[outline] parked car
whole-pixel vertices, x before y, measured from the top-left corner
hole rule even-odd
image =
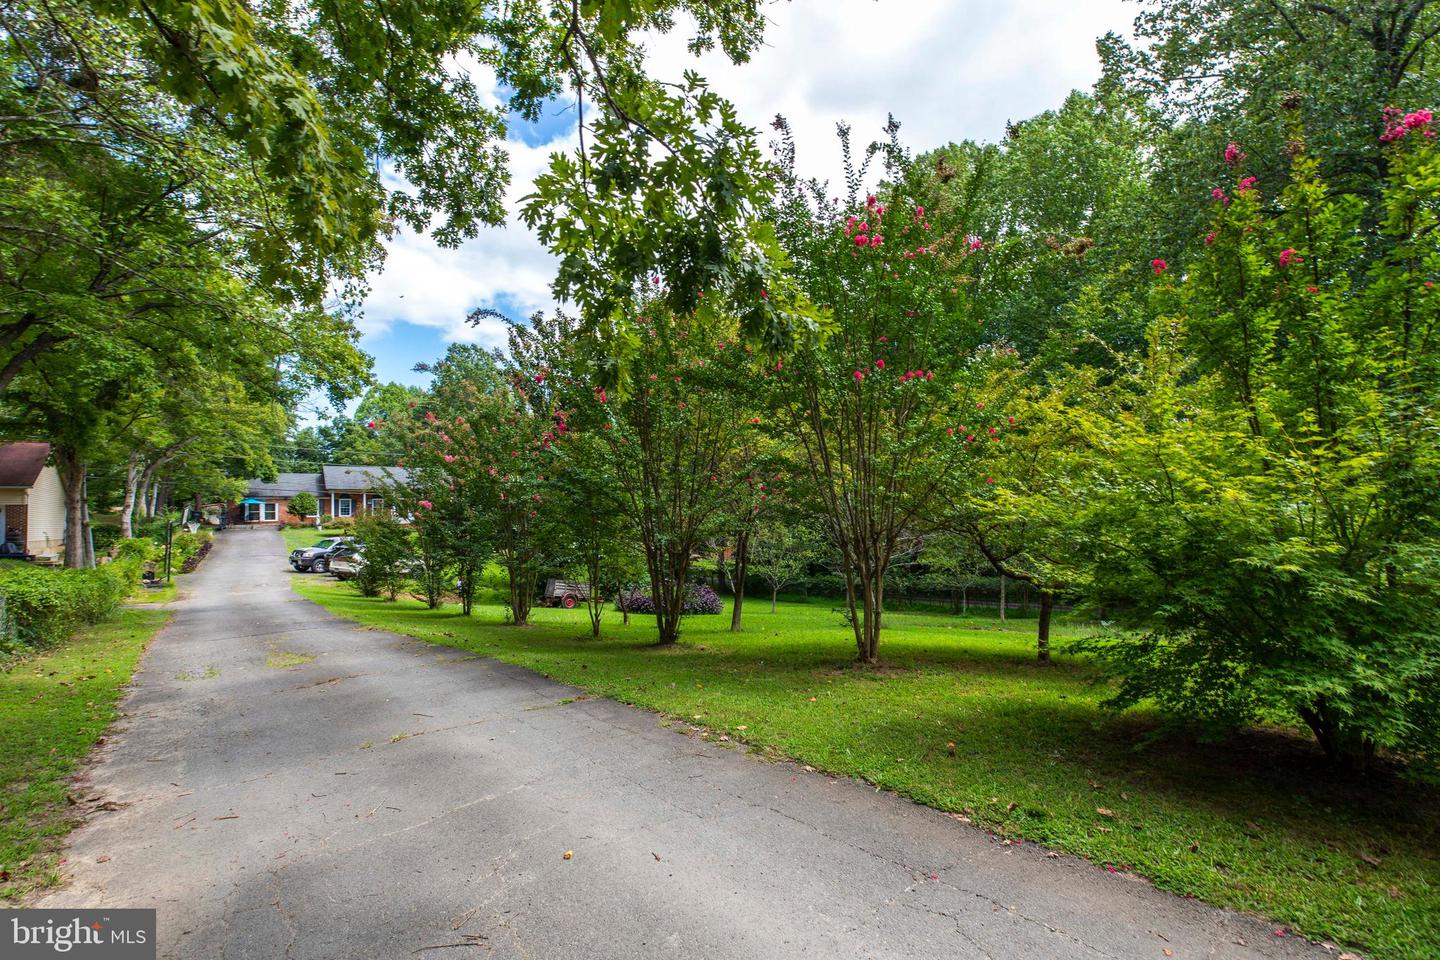
[[[289,561],[293,569],[300,572],[313,572],[322,573],[327,572],[330,558],[338,549],[354,542],[354,537],[333,537],[323,539],[310,547],[296,549],[290,554]]]
[[[352,580],[358,575],[363,564],[363,555],[358,546],[352,544],[341,548],[329,557],[327,564],[329,573],[338,579],[344,581]]]

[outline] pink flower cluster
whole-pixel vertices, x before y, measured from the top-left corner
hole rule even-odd
[[[1235,142],[1231,141],[1226,147],[1224,153],[1224,160],[1227,165],[1234,167],[1244,161],[1246,155]]]
[[[1287,267],[1292,263],[1303,263],[1303,258],[1298,255],[1296,250],[1292,248],[1287,248],[1279,253],[1278,262],[1279,266],[1283,268]]]
[[[1151,265],[1156,275],[1159,275],[1163,273],[1168,269],[1168,265],[1165,260],[1157,258],[1151,261]]]
[[[1387,107],[1383,113],[1386,129],[1379,139],[1387,143],[1399,141],[1412,131],[1423,131],[1424,136],[1431,139],[1435,138],[1435,131],[1429,128],[1433,118],[1433,112],[1427,109],[1421,109],[1403,115],[1399,108]]]
[[[933,372],[921,371],[917,370],[908,372],[900,376],[899,381],[903,383],[913,379],[933,380]]]
[[[1223,188],[1216,187],[1212,191],[1212,199],[1223,204],[1228,204],[1231,200],[1226,194]]]
[[[432,509],[433,505],[432,501],[428,500],[418,500],[418,506],[425,509]]]
[[[1255,188],[1257,182],[1257,178],[1253,176],[1248,176],[1239,181],[1236,188],[1237,192],[1242,193],[1247,193]]]

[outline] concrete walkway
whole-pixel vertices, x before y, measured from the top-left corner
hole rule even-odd
[[[983,831],[854,782],[754,759],[665,730],[651,714],[601,699],[565,703],[576,691],[519,669],[344,622],[290,593],[281,537],[271,530],[226,532],[146,657],[119,729],[106,743],[81,795],[111,801],[74,834],[66,866],[73,879],[40,906],[158,907],[161,957],[360,960],[391,958],[756,958],[1262,958],[1327,956],[1326,952],[1250,919],[1162,893],[1141,881],[1035,847],[1001,845]]]

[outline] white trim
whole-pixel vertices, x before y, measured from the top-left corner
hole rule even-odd
[[[334,516],[348,518],[354,516],[354,499],[347,495],[338,497],[337,506],[337,511]]]
[[[266,501],[261,506],[261,517],[264,522],[273,522],[277,521],[279,517],[278,504],[272,501]]]

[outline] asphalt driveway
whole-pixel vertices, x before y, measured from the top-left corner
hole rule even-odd
[[[572,700],[579,692],[514,667],[345,622],[293,594],[278,532],[238,529],[225,533],[146,656],[123,718],[79,790],[96,808],[67,851],[69,882],[39,906],[157,907],[161,956],[192,958],[585,958],[1067,958],[1334,957],[1263,923],[1159,892],[1142,881],[1032,846],[1004,846],[982,830],[871,788],[676,735],[649,713],[604,700]]]

